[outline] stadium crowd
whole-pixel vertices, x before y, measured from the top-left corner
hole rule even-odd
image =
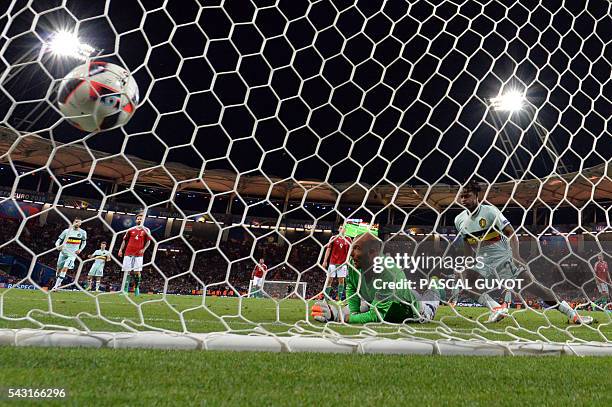
[[[154,251],[152,246],[146,254],[141,292],[188,294],[204,289],[222,292],[247,294],[254,263],[263,257],[269,269],[266,281],[279,281],[306,282],[308,298],[322,292],[326,274],[320,265],[323,251],[321,243],[313,238],[304,239],[290,245],[281,240],[261,238],[255,241],[245,234],[243,238],[234,236],[216,245],[216,240],[190,235],[161,242]],[[526,260],[536,259],[530,264],[535,275],[549,283],[556,284],[556,292],[565,299],[578,303],[589,302],[580,287],[594,278],[587,260],[595,254],[594,248],[589,246],[581,252],[572,254],[566,245],[541,244],[543,257],[535,253],[525,253]],[[19,222],[9,219],[2,219],[0,230],[0,256],[18,256],[28,265],[32,260],[32,253],[38,254],[36,262],[54,271],[58,253],[55,249],[55,241],[66,226],[65,222],[49,222],[43,226],[35,219],[28,221],[21,230]],[[106,265],[101,286],[108,291],[119,291],[122,278],[120,260],[117,256],[118,244],[123,236],[120,232],[111,248],[114,258]],[[112,233],[100,222],[88,222],[83,225],[88,234],[87,247],[81,256],[82,260],[98,248],[102,241],[112,242]],[[427,243],[417,245],[417,239],[397,235],[386,243],[384,249],[387,254],[404,253],[421,253],[425,247],[433,248]],[[0,282],[16,283],[22,277],[6,268],[0,271]],[[84,285],[92,261],[83,261],[78,281]],[[50,275],[32,275],[37,284],[46,285]],[[585,293],[594,292],[590,285],[585,286]],[[562,269],[554,263],[566,264]]]
[[[205,287],[228,291],[232,288],[243,294],[247,293],[255,259],[264,258],[269,269],[267,280],[298,281],[307,283],[307,295],[314,295],[321,291],[325,277],[323,269],[316,265],[322,247],[311,239],[292,246],[274,241],[258,240],[251,258],[253,241],[232,238],[221,242],[217,248],[214,240],[193,236],[185,236],[189,245],[179,238],[159,245],[155,251],[151,247],[146,254],[141,292],[164,292],[182,294],[190,294]],[[29,221],[19,233],[19,222],[9,219],[2,219],[0,230],[0,255],[20,257],[28,265],[33,259],[32,253],[38,254],[36,262],[51,269],[56,267],[58,253],[55,249],[55,241],[66,225],[59,223],[48,223],[43,226],[34,221]],[[89,222],[82,226],[88,233],[87,245],[80,258],[84,260],[97,249],[102,241],[111,242],[112,234],[101,225]],[[115,247],[110,247],[115,259],[106,264],[102,286],[108,290],[118,290],[123,276],[117,254],[119,244],[115,243]],[[83,261],[78,282],[84,283],[92,261]],[[10,283],[17,281],[19,276],[3,272],[0,277]],[[47,279],[40,278],[36,283],[46,285]],[[119,242],[123,235],[119,234],[115,242]]]

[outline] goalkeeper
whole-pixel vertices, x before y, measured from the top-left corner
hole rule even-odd
[[[319,322],[333,321],[354,324],[360,324],[383,321],[392,323],[415,322],[425,323],[432,320],[440,303],[440,295],[437,291],[428,290],[421,295],[415,291],[408,288],[389,288],[392,283],[406,282],[406,276],[400,267],[385,268],[379,273],[374,272],[374,258],[381,255],[382,243],[370,233],[365,233],[356,237],[352,244],[351,258],[349,262],[349,270],[346,282],[346,291],[348,306],[343,306],[320,301],[316,302],[312,309],[311,315]]]

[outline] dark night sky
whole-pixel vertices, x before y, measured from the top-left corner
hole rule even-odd
[[[609,1],[564,2],[556,1],[444,1],[434,9],[428,2],[378,1],[317,1],[282,0],[276,8],[273,1],[225,1],[222,8],[214,1],[169,1],[165,10],[159,8],[163,1],[112,1],[105,16],[103,1],[68,1],[65,9],[50,10],[61,1],[36,0],[34,6],[40,17],[32,30],[45,39],[55,27],[73,27],[79,18],[79,36],[104,52],[103,60],[122,62],[133,72],[141,90],[141,105],[127,127],[91,136],[85,141],[91,148],[114,153],[121,151],[126,135],[131,135],[123,151],[146,159],[160,160],[166,147],[193,145],[173,149],[167,159],[200,167],[204,157],[207,168],[236,168],[239,172],[258,169],[271,176],[324,179],[330,182],[355,181],[372,185],[384,178],[390,182],[417,184],[440,182],[456,184],[475,172],[491,182],[515,176],[511,167],[504,167],[505,154],[496,136],[502,128],[518,149],[517,155],[535,176],[545,176],[553,170],[549,157],[543,152],[529,159],[541,146],[534,119],[548,132],[568,169],[598,165],[612,155],[609,127],[612,23]],[[8,20],[5,1],[0,7],[0,28],[11,22],[1,41],[2,57],[10,63],[41,43],[31,30],[35,13],[22,7],[27,1],[17,1]],[[43,98],[53,81],[35,64],[23,71],[18,80],[6,84],[1,91],[21,101]],[[531,111],[512,116],[489,113],[484,100],[496,95],[504,85],[527,90]],[[62,142],[86,137],[51,112],[32,125],[33,130]],[[19,104],[7,117],[7,99],[0,105],[3,124],[16,125],[35,103]],[[77,63],[50,61],[43,63],[55,80],[59,79]]]

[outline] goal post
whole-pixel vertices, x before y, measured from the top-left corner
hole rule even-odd
[[[612,355],[612,264],[610,94],[612,2],[603,0],[554,4],[513,0],[335,2],[325,1],[122,2],[115,0],[95,3],[37,0],[9,0],[0,5],[0,345],[300,352],[377,353],[444,355]],[[270,264],[270,279],[255,287],[250,273],[261,258]]]
[[[375,338],[363,339],[342,339],[316,338],[297,335],[289,337],[277,337],[265,335],[211,334],[185,334],[150,332],[132,333],[90,332],[85,335],[81,332],[20,329],[16,330],[2,329],[0,333],[0,346],[71,347],[126,349],[152,349],[240,351],[344,353],[349,354],[376,354],[466,356],[610,356],[610,348],[600,343],[533,343],[478,341],[463,341],[449,340],[437,341]]]

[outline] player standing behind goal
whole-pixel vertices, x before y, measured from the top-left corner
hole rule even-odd
[[[268,268],[264,262],[264,258],[260,258],[259,263],[256,264],[252,272],[251,277],[253,281],[252,286],[252,298],[263,298],[263,287]]]
[[[610,277],[609,272],[608,265],[604,258],[603,254],[601,253],[597,256],[598,260],[595,264],[594,268],[596,277],[596,281],[597,289],[601,297],[597,301],[604,305],[610,302],[611,300],[609,285],[612,285],[612,280]]]
[[[475,286],[474,281],[479,278],[504,280],[523,279],[521,294],[528,294],[541,298],[550,308],[556,308],[569,318],[570,323],[581,324],[592,324],[593,318],[589,316],[581,316],[565,301],[558,302],[553,291],[536,281],[532,274],[526,267],[526,263],[520,255],[518,238],[511,224],[497,208],[491,205],[484,204],[479,201],[480,185],[475,181],[471,181],[462,188],[459,196],[460,204],[465,208],[455,219],[455,226],[459,236],[463,237],[465,256],[475,257],[481,257],[483,266],[474,270],[467,270],[463,274],[471,287]],[[491,311],[487,323],[498,322],[508,315],[508,309],[506,305],[502,306],[487,293],[468,290],[468,294]]]
[[[87,289],[89,292],[92,288],[93,282],[93,278],[96,277],[96,286],[95,291],[99,292],[101,280],[106,262],[110,260],[110,252],[106,249],[107,243],[101,241],[100,248],[87,257],[95,259],[93,264],[88,274],[88,280]]]
[[[133,274],[135,284],[134,293],[137,297],[140,293],[140,285],[142,278],[141,274],[143,266],[143,260],[144,254],[151,242],[150,231],[143,225],[144,219],[144,214],[139,214],[136,218],[136,225],[128,230],[125,235],[118,253],[118,257],[122,257],[125,248],[125,255],[123,259],[122,270],[124,273],[123,279],[124,283],[124,291],[127,295],[130,285],[130,275]]]
[[[332,236],[326,248],[322,267],[327,271],[327,279],[325,289],[325,294],[328,299],[331,299],[331,293],[333,286],[334,279],[338,278],[337,301],[343,301],[345,292],[345,279],[348,273],[347,265],[346,263],[351,244],[351,239],[345,235],[345,230],[344,226],[340,226],[338,235]]]
[[[81,218],[75,218],[71,227],[64,230],[58,238],[55,244],[57,249],[60,253],[58,257],[56,276],[55,284],[51,290],[57,290],[61,285],[68,271],[73,269],[76,261],[77,257],[86,246],[87,235],[86,231],[80,228],[81,222]]]

